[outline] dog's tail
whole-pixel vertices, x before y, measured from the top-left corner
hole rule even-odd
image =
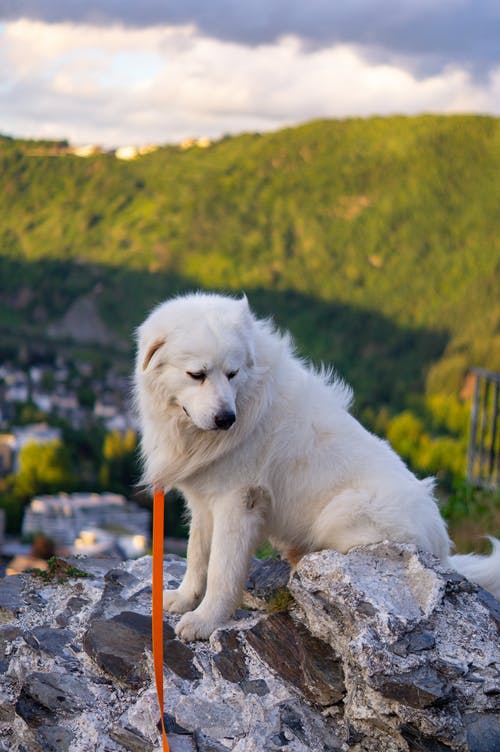
[[[449,557],[450,566],[471,581],[479,585],[493,594],[500,601],[500,542],[497,538],[490,537],[493,549],[489,556],[485,556],[472,554],[462,555],[456,555]]]

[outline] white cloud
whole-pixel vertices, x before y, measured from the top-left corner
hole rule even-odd
[[[367,62],[352,46],[344,45],[305,50],[300,40],[292,35],[253,48],[204,36],[191,26],[159,26],[140,29],[41,23],[23,19],[3,26],[0,62],[0,131],[15,135],[69,138],[75,143],[94,142],[111,146],[127,143],[174,142],[190,135],[217,136],[249,130],[268,130],[318,117],[424,112],[499,112],[500,67],[480,83],[459,67],[449,67],[432,76],[418,78],[395,64]]]
[[[238,0],[169,0],[140,0],[85,0],[0,0],[0,18],[11,20],[25,18],[52,23],[70,23],[104,28],[118,24],[131,28],[140,28],[191,25],[203,35],[252,47],[261,44],[272,44],[285,35],[294,35],[310,45],[326,48],[339,44],[358,45],[366,51],[387,60],[398,57],[415,70],[434,72],[448,64],[475,69],[476,74],[483,75],[494,67],[498,59],[498,0],[371,0]]]

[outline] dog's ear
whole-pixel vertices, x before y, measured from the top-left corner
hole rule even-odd
[[[241,319],[239,319],[245,323],[245,330],[250,333],[252,332],[254,319],[252,312],[250,308],[247,296],[243,292],[242,297],[239,301],[240,307],[240,313]],[[253,340],[250,335],[247,339],[247,353],[246,364],[248,368],[252,368],[255,363],[255,356]]]
[[[142,364],[142,369],[144,372],[147,368],[151,360],[157,351],[165,344],[166,338],[160,338],[162,339],[155,340],[148,348]]]
[[[240,306],[240,320],[245,322],[248,324],[253,321],[253,315],[249,305],[248,299],[244,293],[242,297],[238,302]]]

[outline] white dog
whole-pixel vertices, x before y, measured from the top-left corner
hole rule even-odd
[[[294,561],[307,552],[329,548],[345,553],[355,546],[390,540],[412,543],[432,553],[500,598],[500,543],[495,540],[493,556],[449,556],[450,542],[434,498],[432,479],[418,480],[389,446],[363,428],[348,412],[351,395],[349,388],[326,372],[317,372],[295,357],[289,335],[281,336],[269,322],[255,319],[246,300],[201,293],[175,298],[156,307],[139,330],[135,390],[142,426],[142,449],[145,483],[168,489],[175,486],[184,494],[191,516],[186,575],[178,590],[164,592],[164,609],[183,614],[175,631],[183,640],[205,639],[231,616],[240,599],[252,553],[261,541],[268,538]]]

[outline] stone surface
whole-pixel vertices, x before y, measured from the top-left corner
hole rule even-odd
[[[218,639],[221,649],[213,656],[213,662],[223,678],[230,682],[237,683],[247,679],[248,673],[245,654],[239,643],[237,630],[219,630]]]
[[[99,666],[103,671],[121,681],[135,688],[139,688],[146,680],[147,675],[145,650],[149,638],[139,629],[132,628],[125,624],[111,620],[93,620],[84,635],[82,643],[85,651]]]
[[[436,703],[446,697],[446,690],[436,671],[426,666],[421,666],[407,672],[394,677],[378,677],[372,684],[384,697],[395,700],[402,704],[418,708],[425,708]]]
[[[141,733],[134,729],[126,727],[124,728],[117,725],[110,730],[109,734],[110,738],[117,742],[123,748],[124,748],[130,752],[153,752],[154,748],[152,742],[147,740]]]
[[[343,698],[345,691],[341,661],[333,652],[330,645],[312,636],[302,624],[295,622],[288,613],[278,613],[260,621],[247,632],[247,641],[264,660],[284,679],[290,682],[300,690],[308,700],[326,706],[335,704]]]
[[[409,546],[378,545],[342,554],[327,551],[303,557],[290,579],[288,564],[277,561],[253,562],[248,585],[249,597],[262,606],[287,584],[293,597],[290,611],[269,614],[266,610],[238,611],[237,618],[215,632],[208,643],[183,644],[173,631],[179,617],[167,615],[164,622],[165,721],[171,752],[403,752],[497,752],[500,748],[500,660],[498,642],[500,606],[494,599],[453,572],[445,571],[430,557]],[[111,559],[74,560],[73,564],[94,577],[48,583],[27,574],[0,580],[0,752],[155,752],[160,749],[159,710],[154,686],[151,651],[151,558],[120,564]],[[179,585],[186,563],[173,554],[164,560],[165,583],[172,587]]]
[[[500,697],[497,693],[489,694],[489,686],[493,687],[500,668],[500,656],[495,617],[496,601],[454,572],[445,571],[430,555],[415,550],[412,546],[381,544],[354,550],[346,556],[327,551],[304,557],[291,580],[290,589],[297,603],[296,617],[303,621],[313,635],[328,642],[342,659],[347,691],[344,703],[344,715],[358,739],[354,749],[424,750],[439,752],[446,750],[470,750],[475,733],[470,718],[484,719],[483,737],[495,734],[494,721],[500,710]],[[370,732],[372,736],[371,747],[367,737]]]
[[[477,714],[473,713],[465,717],[467,733],[467,739],[471,752],[498,752],[500,749],[500,716],[497,714]]]
[[[248,600],[262,601],[269,601],[277,591],[287,587],[291,569],[289,564],[286,560],[264,559],[266,560],[253,559],[251,563],[246,589]]]
[[[25,586],[25,579],[20,575],[15,575],[3,578],[0,582],[0,623],[5,623],[16,619],[24,603],[22,596],[22,591]]]
[[[70,630],[43,626],[33,628],[32,633],[26,634],[25,639],[32,647],[47,653],[53,657],[64,654],[68,650],[68,646],[74,637],[74,633]]]
[[[74,736],[70,730],[60,726],[46,726],[40,729],[35,736],[42,749],[47,752],[71,752],[71,746]]]
[[[9,659],[10,654],[12,651],[12,646],[15,640],[23,634],[19,627],[8,624],[0,625],[0,674],[5,673],[8,669],[10,660]]]
[[[78,678],[58,672],[34,672],[27,677],[23,686],[23,690],[27,696],[52,713],[58,713],[62,715],[72,715],[92,705],[95,698],[87,687],[86,681],[82,678]]]

